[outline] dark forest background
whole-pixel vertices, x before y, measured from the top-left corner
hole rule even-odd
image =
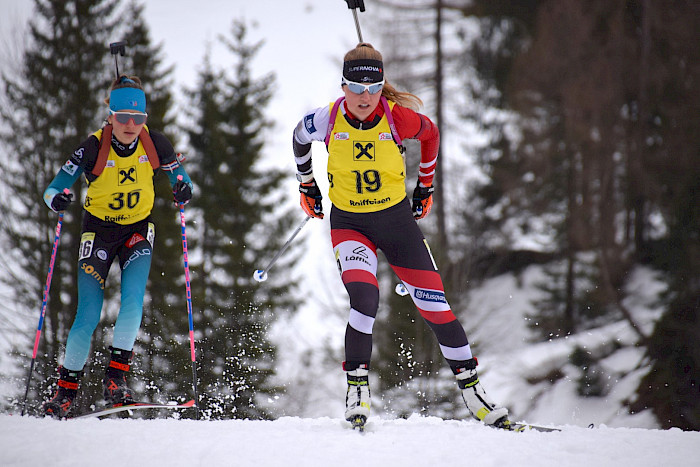
[[[483,279],[538,263],[548,265],[548,281],[533,321],[533,335],[540,340],[563,338],[603,323],[624,320],[636,332],[650,362],[630,411],[652,408],[661,426],[700,430],[700,131],[700,5],[691,1],[558,0],[366,1],[369,13],[360,17],[385,57],[390,80],[424,99],[424,112],[439,124],[445,141],[467,137],[457,149],[443,145],[436,182],[435,209],[426,228],[450,296],[464,296]],[[0,314],[35,309],[45,282],[57,218],[41,201],[42,192],[79,142],[101,126],[105,114],[103,102],[115,66],[106,46],[117,38],[129,37],[129,49],[119,68],[142,77],[149,100],[149,125],[166,133],[176,145],[187,135],[187,169],[199,189],[187,210],[200,393],[206,416],[213,418],[269,418],[261,397],[281,390],[270,383],[276,350],[265,333],[280,313],[293,314],[302,304],[292,299],[293,282],[269,283],[260,288],[250,277],[256,261],[272,256],[293,228],[295,217],[279,208],[287,194],[279,187],[289,174],[257,168],[265,142],[262,133],[269,121],[264,109],[274,90],[274,74],[251,76],[250,64],[262,44],[249,41],[245,21],[232,18],[231,32],[223,39],[232,57],[227,64],[215,64],[203,56],[197,85],[189,92],[190,125],[181,129],[173,117],[172,72],[149,37],[148,21],[138,1],[37,0],[19,64],[3,72],[1,98],[3,195],[9,199],[0,221],[4,245],[2,280],[12,292]],[[153,212],[158,231],[143,326],[136,348],[139,389],[152,398],[164,393],[187,393],[192,387],[178,212],[172,204],[165,175],[158,177],[159,198]],[[66,214],[31,393],[34,409],[48,396],[76,305],[76,258],[80,225],[80,205],[76,202]],[[385,349],[375,364],[383,391],[415,376],[430,378],[443,363],[434,343],[407,317],[413,308],[394,294],[384,294],[382,319],[392,323],[378,325],[375,343]],[[652,333],[645,333],[623,301],[629,273],[640,264],[661,272],[668,289],[657,298],[664,310]],[[86,406],[99,398],[110,325],[104,320],[97,332],[80,401]],[[118,311],[118,273],[108,278],[105,316]],[[447,173],[443,165],[467,160],[478,175]],[[541,248],[516,248],[522,237],[548,238]],[[17,349],[18,379],[28,367],[27,349]],[[418,363],[406,364],[406,346],[426,357]],[[292,268],[299,256],[293,251],[282,259]],[[470,142],[466,128],[476,129],[483,138]],[[126,8],[133,21],[117,21]],[[19,395],[3,404],[8,407],[22,400]],[[28,323],[36,320],[34,311],[26,313]],[[578,365],[592,364],[578,355]],[[72,191],[81,198],[81,184]]]

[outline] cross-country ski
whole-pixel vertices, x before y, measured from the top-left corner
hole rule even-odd
[[[101,409],[81,414],[71,418],[83,418],[100,417],[121,412],[148,409],[183,409],[192,407],[196,404],[194,400],[190,400],[184,403],[171,402],[165,403],[136,402],[119,406]]]

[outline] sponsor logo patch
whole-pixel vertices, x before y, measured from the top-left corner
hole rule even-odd
[[[349,200],[349,204],[354,207],[366,206],[386,204],[391,200],[391,197],[387,197],[382,199],[364,199],[360,201]]]
[[[337,140],[349,140],[349,133],[345,132],[339,132],[334,134],[334,139]]]
[[[136,174],[137,174],[135,165],[127,168],[121,169],[119,171],[119,185],[127,185],[136,183]]]
[[[104,216],[104,221],[118,223],[118,222],[127,220],[129,216],[123,215],[125,214],[119,214],[121,215],[113,216]]]
[[[446,303],[446,299],[443,292],[420,289],[416,288],[414,292],[414,295],[416,299],[425,301],[432,302]]]
[[[383,133],[379,133],[379,140],[382,141],[391,141],[393,138],[391,134],[392,133],[381,132]]]
[[[304,126],[308,133],[314,133],[317,131],[314,124],[314,116],[313,114],[309,114],[304,117]]]
[[[100,260],[105,261],[107,260],[108,255],[105,249],[98,249],[95,254]]]
[[[123,270],[127,268],[130,264],[133,261],[139,258],[139,257],[150,256],[151,252],[150,248],[146,248],[139,250],[135,250],[125,263],[124,262]]]
[[[375,146],[374,142],[360,141],[356,141],[354,144],[354,161],[360,161],[362,160],[367,161],[373,161],[375,158]]]
[[[103,277],[97,272],[93,266],[86,263],[82,263],[84,264],[81,264],[81,268],[85,274],[86,274],[92,277],[96,280],[97,280],[100,285],[102,289],[104,289],[105,281]]]
[[[354,254],[346,256],[345,261],[358,261],[370,265],[369,259],[369,255],[367,253],[367,248],[363,245],[354,248],[352,252]]]
[[[78,168],[78,166],[74,164],[70,161],[68,161],[63,165],[62,170],[70,175],[74,175],[76,171]]]
[[[382,72],[382,68],[377,66],[371,65],[358,65],[350,67],[349,68],[349,72],[356,72],[367,71],[380,73]]]
[[[146,240],[143,236],[138,233],[134,233],[126,243],[125,245],[129,248],[133,247],[135,245],[140,242]]]

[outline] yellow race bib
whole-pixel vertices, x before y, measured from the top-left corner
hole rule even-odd
[[[126,225],[135,223],[148,217],[152,210],[155,197],[153,181],[154,172],[142,143],[139,141],[138,145],[133,154],[127,157],[119,157],[111,146],[107,162],[103,172],[92,183],[88,183],[88,188],[84,208],[93,215],[105,221]],[[102,129],[93,134],[99,139],[101,135]]]
[[[379,211],[395,205],[405,198],[405,160],[394,141],[386,116],[373,128],[365,130],[356,129],[350,125],[342,114],[338,113],[328,145],[329,157],[327,168],[329,184],[329,197],[335,206],[345,211],[362,213]],[[395,103],[389,102],[391,109]]]

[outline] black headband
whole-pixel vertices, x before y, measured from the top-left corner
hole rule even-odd
[[[360,59],[343,62],[343,77],[350,81],[362,83],[374,83],[382,81],[384,79],[383,66],[383,62],[379,60],[367,59]]]

